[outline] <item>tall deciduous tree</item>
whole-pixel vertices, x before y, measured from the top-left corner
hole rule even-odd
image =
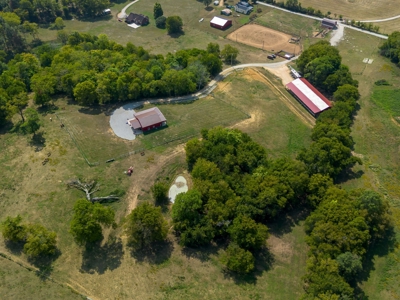
[[[96,90],[96,85],[90,80],[88,80],[77,84],[73,90],[73,93],[76,100],[80,105],[86,106],[90,106],[96,103],[98,99],[98,96]]]
[[[38,112],[35,109],[31,108],[27,108],[25,111],[25,115],[26,119],[24,123],[20,127],[27,133],[33,134],[34,137],[36,133],[40,128],[41,126],[41,123]]]
[[[168,195],[167,197],[168,190],[168,186],[163,182],[157,182],[159,183],[155,183],[151,188],[151,191],[154,199],[157,204],[164,204],[168,203]]]
[[[101,240],[103,237],[102,230],[102,226],[110,226],[114,224],[114,217],[115,213],[111,208],[105,207],[98,203],[93,204],[85,199],[81,199],[76,201],[73,209],[74,215],[70,225],[70,232],[73,236],[75,240],[79,244],[83,244],[95,242]]]
[[[169,35],[170,34],[174,34],[182,32],[183,22],[180,16],[171,16],[166,19],[166,27]]]
[[[252,219],[246,216],[240,216],[235,218],[232,225],[228,228],[228,232],[233,242],[239,245],[239,247],[250,250],[257,250],[261,248],[265,244],[268,237],[268,228],[264,225],[256,222]]]
[[[148,203],[143,203],[133,210],[127,218],[127,227],[126,232],[128,236],[129,243],[136,248],[141,248],[149,246],[151,243],[165,240],[167,236],[168,230],[167,222],[162,215],[160,207],[155,207]]]
[[[208,8],[212,1],[213,0],[202,0],[204,5]]]
[[[221,56],[224,58],[225,62],[227,62],[233,64],[233,63],[236,59],[239,53],[239,50],[236,48],[228,44],[227,45],[226,44],[221,52]]]

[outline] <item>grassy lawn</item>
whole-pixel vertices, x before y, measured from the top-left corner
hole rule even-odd
[[[400,84],[400,70],[378,54],[378,47],[383,41],[374,37],[370,37],[354,31],[345,30],[345,40],[340,43],[338,47],[343,58],[343,63],[349,66],[354,76],[359,82],[359,90],[361,94],[360,105],[352,129],[352,135],[355,142],[355,152],[362,155],[363,165],[356,168],[358,176],[342,185],[346,188],[366,188],[378,190],[384,194],[391,203],[395,225],[396,240],[400,242],[400,159],[398,153],[400,146],[400,128],[394,117],[398,117],[398,109],[395,104]],[[367,272],[362,278],[361,287],[370,299],[400,299],[400,292],[398,283],[400,279],[400,248],[384,241],[372,247],[371,256],[367,260]],[[389,87],[375,87],[374,82],[381,79],[386,79],[393,85]],[[370,66],[361,62],[367,57],[375,60]]]
[[[382,19],[392,17],[400,14],[400,8],[397,0],[382,0],[378,1],[372,0],[327,0],[323,1],[317,0],[301,0],[302,7],[312,7],[317,10],[321,10],[324,14],[331,11],[331,17],[335,17],[336,13],[337,17],[342,14],[344,18],[350,19],[361,20]]]
[[[57,114],[67,126],[62,130],[55,113],[42,111],[41,141],[32,142],[30,136],[21,136],[16,133],[4,132],[0,135],[0,194],[0,219],[20,214],[26,222],[37,222],[57,232],[60,255],[46,269],[54,279],[93,299],[193,299],[297,299],[302,292],[301,276],[305,273],[306,248],[301,218],[292,215],[270,225],[272,235],[268,242],[270,250],[260,254],[257,259],[257,270],[254,275],[246,277],[234,277],[224,272],[218,258],[218,252],[223,248],[215,246],[200,250],[182,249],[171,234],[170,240],[154,253],[134,254],[126,246],[126,241],[121,228],[105,231],[105,240],[93,250],[85,250],[76,245],[68,232],[74,201],[84,196],[83,192],[73,189],[67,189],[66,182],[73,177],[84,180],[97,179],[102,189],[96,195],[106,195],[117,188],[128,192],[120,201],[110,204],[116,212],[118,223],[126,215],[131,204],[133,193],[138,195],[138,202],[151,200],[150,187],[156,179],[171,180],[186,170],[184,151],[178,153],[174,144],[169,144],[146,151],[145,155],[133,155],[119,159],[107,165],[104,161],[108,156],[140,146],[151,147],[172,137],[189,134],[198,135],[201,128],[218,125],[235,126],[247,132],[256,140],[269,149],[273,156],[293,155],[302,147],[309,143],[310,128],[298,121],[296,116],[287,109],[265,85],[253,78],[245,70],[227,78],[214,92],[213,96],[187,104],[165,105],[159,106],[169,121],[169,127],[144,136],[133,142],[126,142],[113,136],[108,125],[111,108],[103,110],[87,110],[74,105],[66,105],[65,100],[59,99]],[[21,279],[12,272],[6,271],[9,292],[17,299],[22,298],[37,286],[34,282],[21,291],[16,288]],[[28,259],[21,251],[5,244],[1,238],[0,251],[29,264]],[[89,167],[80,151],[92,160],[102,160],[98,166]],[[123,172],[131,165],[135,166],[133,177],[127,177]],[[63,300],[63,287],[58,290],[55,285],[54,290]],[[47,165],[41,163],[51,153]],[[71,138],[66,129],[74,135],[76,143]],[[255,118],[248,119],[246,113],[253,114]],[[50,289],[48,298],[54,298]]]
[[[156,27],[153,15],[153,9],[155,1],[139,1],[128,8],[127,13],[133,12],[147,15],[150,19],[150,24],[146,26],[135,29],[130,28],[123,22],[118,22],[116,15],[130,1],[119,4],[115,4],[111,7],[112,15],[85,21],[77,20],[68,20],[64,21],[66,26],[65,30],[68,32],[76,31],[89,33],[94,35],[105,34],[111,39],[123,45],[130,42],[138,46],[142,46],[147,50],[155,54],[165,54],[183,49],[194,48],[206,49],[208,43],[212,42],[220,44],[221,49],[227,44],[233,45],[239,49],[240,53],[237,60],[241,63],[256,62],[265,62],[267,54],[255,48],[225,39],[227,35],[249,21],[249,16],[243,15],[239,17],[225,17],[233,20],[233,25],[229,29],[222,31],[211,27],[209,23],[214,16],[220,16],[220,11],[225,7],[209,6],[210,10],[206,10],[204,4],[198,1],[189,2],[182,0],[167,0],[160,2],[166,17],[173,15],[179,15],[183,20],[183,34],[172,36],[168,35],[166,29],[160,29]],[[55,41],[57,31],[45,29],[39,29],[39,37],[45,41]],[[257,13],[260,17],[271,9],[262,6],[262,13]],[[200,18],[204,18],[204,22],[199,22]],[[232,0],[229,4],[235,4]]]
[[[109,113],[99,110],[91,110],[87,111],[77,106],[71,105],[66,106],[65,109],[57,114],[58,118],[65,124],[65,128],[71,135],[82,156],[88,159],[89,163],[103,163],[109,159],[116,158],[126,155],[130,152],[137,151],[144,149],[152,149],[158,146],[168,147],[168,144],[177,142],[181,143],[200,134],[200,130],[204,128],[211,128],[219,125],[224,126],[230,126],[248,117],[244,112],[217,99],[207,98],[196,101],[192,103],[160,105],[159,107],[168,121],[168,127],[138,136],[137,140],[131,141],[123,140],[115,136],[110,128],[107,114]],[[147,106],[143,108],[144,110],[153,106]]]
[[[78,295],[68,288],[59,285],[59,284],[49,281],[43,281],[33,272],[26,269],[0,256],[0,278],[1,282],[0,287],[0,292],[2,299],[49,299],[72,300],[83,300],[82,296]]]
[[[260,81],[256,73],[246,70],[229,76],[220,84],[220,88],[216,90],[214,94],[216,99],[220,99],[237,107],[248,112],[252,118],[240,123],[235,127],[247,133],[256,141],[266,148],[269,152],[271,156],[295,155],[301,148],[308,146],[310,142],[311,128],[301,122],[297,116],[290,111],[287,107],[270,88]]]

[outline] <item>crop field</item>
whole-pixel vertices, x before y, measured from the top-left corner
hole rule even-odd
[[[400,14],[400,8],[398,0],[327,0],[323,1],[317,0],[305,0],[301,2],[303,7],[312,7],[317,10],[321,10],[324,14],[331,11],[331,17],[342,15],[347,19],[361,20],[382,19],[392,17]]]
[[[57,114],[58,118],[64,123],[66,130],[83,157],[91,164],[98,163],[103,163],[110,159],[126,156],[130,152],[152,149],[158,146],[167,146],[171,143],[181,143],[200,134],[200,130],[204,128],[211,128],[215,126],[229,126],[247,118],[246,113],[228,104],[216,99],[209,98],[196,101],[192,103],[182,104],[175,104],[161,105],[160,109],[163,113],[168,121],[168,127],[143,135],[138,136],[137,140],[131,141],[124,140],[115,136],[112,131],[109,124],[108,117],[104,113],[90,114],[80,113],[78,107],[70,106],[66,109],[70,111],[64,111]]]
[[[227,38],[234,41],[258,48],[264,50],[268,50],[272,52],[276,52],[282,50],[297,55],[301,52],[301,48],[299,44],[294,44],[289,42],[291,36],[281,32],[273,30],[269,28],[258,25],[253,24],[249,24],[241,27],[228,35]]]

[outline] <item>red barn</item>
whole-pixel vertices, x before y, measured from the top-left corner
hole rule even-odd
[[[167,122],[165,117],[157,107],[155,107],[140,112],[134,113],[134,118],[129,120],[128,119],[128,124],[135,130],[142,130],[143,132],[147,131],[161,127],[166,126]]]
[[[316,118],[321,112],[326,110],[331,107],[331,102],[324,96],[313,86],[304,78],[298,78],[286,85],[287,90]]]
[[[232,25],[232,20],[229,20],[225,19],[215,16],[210,22],[210,26],[216,28],[223,30],[226,29]]]

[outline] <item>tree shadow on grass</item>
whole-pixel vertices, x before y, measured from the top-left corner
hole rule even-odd
[[[185,247],[182,249],[182,253],[188,258],[200,260],[201,262],[205,262],[209,260],[211,255],[217,255],[219,250],[222,246],[221,244],[217,244],[213,243],[208,246],[201,247],[195,248]]]
[[[113,105],[109,105],[111,106],[100,106],[86,107],[82,107],[77,110],[81,113],[92,115],[98,115],[103,113],[107,116],[110,116],[115,109],[119,107],[120,106]]]
[[[224,272],[224,277],[232,279],[236,284],[240,285],[247,284],[251,284],[255,285],[257,282],[257,278],[261,276],[265,272],[269,271],[272,267],[275,261],[273,254],[266,248],[261,249],[261,250],[254,254],[255,260],[255,269],[251,273],[247,274],[240,274],[226,270]]]
[[[311,211],[307,208],[297,208],[283,214],[277,216],[274,220],[267,224],[270,233],[278,237],[291,232],[295,226],[299,225],[299,222],[304,221],[309,215]]]
[[[185,32],[181,31],[182,32],[167,34],[172,38],[179,38],[181,36],[185,35]]]
[[[83,256],[81,268],[81,272],[92,274],[96,273],[103,274],[107,270],[113,270],[117,268],[121,265],[121,260],[124,254],[123,245],[120,238],[114,240],[108,241],[106,244],[102,246],[98,243],[88,245],[83,253]]]
[[[28,258],[28,262],[38,268],[39,269],[35,272],[38,277],[42,280],[46,280],[51,274],[53,270],[53,263],[61,254],[61,252],[58,248],[55,253],[52,255],[42,256],[35,258]]]
[[[13,242],[8,240],[4,240],[6,248],[13,254],[18,256],[22,254],[23,248],[25,243],[23,242]]]
[[[52,114],[59,110],[59,107],[53,103],[49,103],[45,105],[43,105],[38,107],[37,110],[41,115],[46,116],[48,114]]]
[[[169,240],[153,243],[150,246],[139,249],[131,248],[131,256],[135,258],[139,263],[146,262],[158,265],[163,263],[169,259],[171,255],[174,248],[173,243]]]
[[[353,171],[352,169],[348,169],[346,170],[345,170],[335,178],[334,183],[337,184],[341,184],[347,182],[347,181],[361,178],[361,177],[364,173],[364,171],[362,170]]]
[[[45,147],[46,140],[43,132],[39,132],[34,135],[33,136],[29,141],[29,145],[32,147],[41,148]]]
[[[363,267],[362,271],[357,278],[357,282],[367,281],[370,275],[371,271],[375,270],[375,264],[374,259],[376,256],[381,257],[386,256],[390,253],[393,252],[398,245],[398,241],[396,239],[396,234],[393,227],[390,227],[387,231],[384,237],[380,239],[375,240],[370,246],[363,261]]]

